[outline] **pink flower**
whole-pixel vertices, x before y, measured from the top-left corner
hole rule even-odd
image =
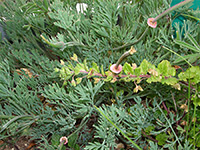
[[[65,144],[69,143],[68,142],[68,141],[67,137],[63,136],[65,137],[61,137],[60,140],[61,144],[63,142]]]
[[[154,28],[156,28],[157,24],[157,21],[153,22],[154,20],[154,18],[148,18],[147,24],[151,27]]]
[[[110,68],[110,69],[112,72],[117,74],[121,72],[122,70],[122,65],[119,65],[117,69],[116,67],[116,64],[113,64]]]

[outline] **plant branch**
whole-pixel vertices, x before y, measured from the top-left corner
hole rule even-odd
[[[113,50],[117,50],[121,49],[126,48],[133,45],[138,43],[146,34],[149,28],[148,26],[145,31],[144,30],[143,34],[139,37],[140,38],[132,43],[128,43],[118,47],[114,48],[113,49]]]
[[[176,9],[178,9],[178,8],[183,6],[192,1],[194,0],[186,0],[184,1],[183,1],[171,7],[160,14],[151,22],[153,23],[155,22],[167,14]]]

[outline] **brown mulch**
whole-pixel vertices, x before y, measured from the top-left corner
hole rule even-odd
[[[35,150],[35,148],[36,144],[32,141],[30,141],[30,138],[26,137],[21,137],[18,139],[17,140],[15,144],[12,144],[12,143],[8,141],[4,141],[0,140],[0,150]],[[4,147],[1,147],[2,146]]]

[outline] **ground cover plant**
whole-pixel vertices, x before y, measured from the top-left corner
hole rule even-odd
[[[19,144],[20,140],[28,138],[30,142],[25,149],[44,149],[51,150],[58,149],[62,150],[69,149],[103,150],[118,149],[142,149],[153,150],[160,149],[181,150],[198,149],[200,145],[200,113],[199,109],[200,103],[200,70],[199,66],[200,48],[199,44],[200,38],[199,10],[190,10],[193,0],[187,0],[170,8],[171,0],[134,0],[130,1],[124,0],[79,0],[75,1],[67,0],[8,0],[0,2],[0,22],[3,29],[0,40],[0,145],[1,149],[11,148],[20,149]],[[181,15],[185,17],[182,25],[172,24],[172,20]]]

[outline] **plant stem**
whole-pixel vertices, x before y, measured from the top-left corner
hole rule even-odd
[[[194,120],[193,129],[193,133],[194,141],[193,142],[194,148],[195,150],[196,140],[196,134],[195,136],[196,132],[195,129],[196,131],[196,126],[195,128],[196,124],[196,107],[197,109],[196,101],[196,97],[194,99],[193,105],[194,103],[194,112],[193,116]],[[195,95],[196,96],[197,96],[198,92],[197,94],[197,89]]]
[[[64,146],[64,142],[60,142],[62,143],[58,146],[58,150],[62,150],[63,146]]]
[[[78,128],[72,133],[67,137],[68,139],[76,133],[81,129],[83,128],[83,125],[84,127],[89,120],[91,115],[91,114],[93,110],[94,109],[90,110],[90,111],[87,116],[88,116],[87,120],[84,120],[87,118],[84,117],[81,122]]]
[[[168,116],[170,112],[169,111],[164,102],[163,100],[162,104],[164,108],[167,112]]]
[[[153,18],[155,19],[151,22],[154,23],[161,18],[172,11],[179,8],[180,7],[181,7],[194,0],[186,0],[184,1],[183,1],[177,4],[172,7],[171,7],[160,14],[155,18]]]
[[[171,129],[171,130],[173,133],[175,137],[182,149],[183,149],[183,148],[179,140],[179,139],[176,134],[170,122],[169,123],[169,119],[167,118],[162,110],[158,104],[157,102],[157,107],[158,107],[162,114],[165,118],[168,124]]]
[[[175,54],[180,57],[186,62],[190,65],[191,68],[193,66],[183,57],[177,53],[170,49],[164,46],[162,46],[163,48]]]
[[[187,125],[186,134],[186,138],[187,140],[189,129],[189,120],[190,114],[189,116],[190,103],[190,81],[189,79],[188,92],[188,106],[187,119]],[[190,74],[189,73],[189,75],[190,75]]]
[[[148,26],[145,31],[144,30],[143,34],[139,37],[140,38],[132,43],[128,43],[118,47],[114,48],[113,49],[113,50],[117,50],[125,48],[133,45],[138,43],[146,34],[149,28]]]
[[[115,67],[117,69],[120,64],[124,59],[130,55],[131,55],[137,51],[135,50],[132,46],[130,50],[125,52],[118,60]]]
[[[126,51],[118,60],[116,64],[116,67],[114,68],[118,68],[118,67],[123,60],[130,55],[130,52],[128,51]]]

